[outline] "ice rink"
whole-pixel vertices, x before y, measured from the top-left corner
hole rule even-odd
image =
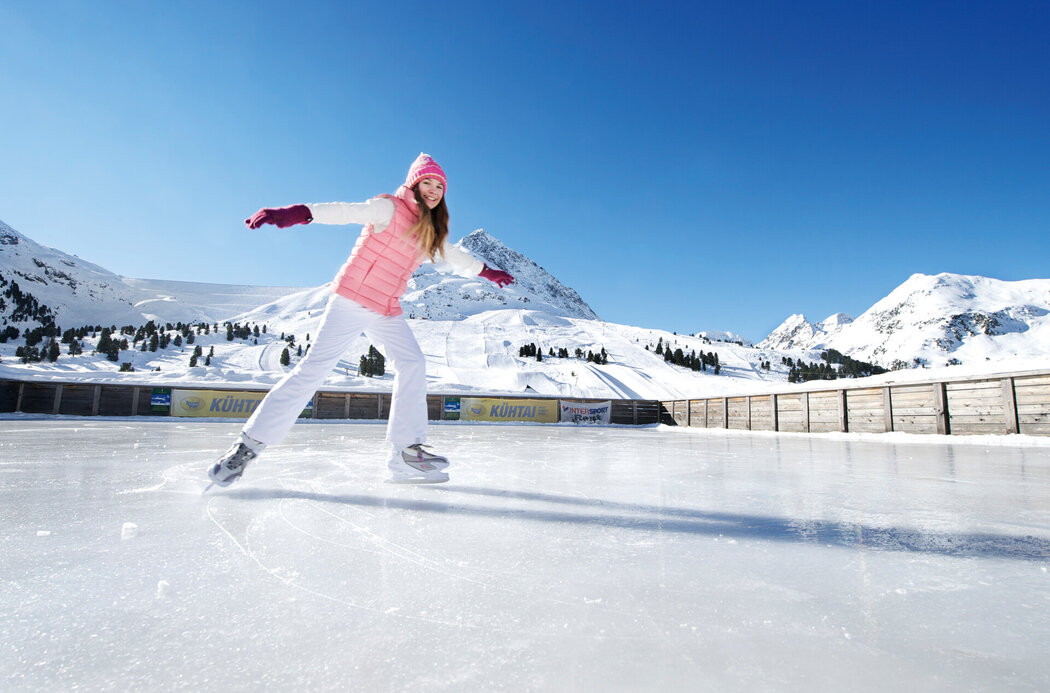
[[[381,424],[311,422],[297,425],[284,444],[266,451],[237,485],[203,494],[206,465],[228,446],[239,424],[176,420],[7,417],[0,419],[0,687],[4,691],[110,690],[189,691],[1050,691],[1050,439],[949,439],[941,437],[800,435],[676,429],[441,424],[431,427],[431,444],[453,460],[450,483],[431,486],[386,485]]]

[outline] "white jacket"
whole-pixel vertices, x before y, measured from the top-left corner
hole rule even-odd
[[[357,203],[333,202],[329,203],[307,204],[315,223],[339,225],[352,224],[373,225],[373,233],[379,233],[385,230],[393,218],[395,210],[393,201],[386,197],[376,197],[365,202]],[[446,240],[443,245],[444,261],[448,263],[456,274],[467,277],[479,276],[485,265],[468,253],[453,245]],[[438,267],[442,264],[441,253],[437,253],[435,263]]]

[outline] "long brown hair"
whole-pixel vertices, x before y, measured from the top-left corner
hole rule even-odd
[[[427,206],[419,191],[419,186],[417,182],[412,188],[420,215],[419,221],[410,229],[409,234],[414,237],[420,252],[426,255],[433,262],[436,253],[444,257],[443,246],[448,236],[449,215],[444,196],[432,210]]]

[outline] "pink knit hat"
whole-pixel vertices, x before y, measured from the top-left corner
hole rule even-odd
[[[404,184],[406,188],[411,188],[419,181],[425,178],[434,178],[440,180],[444,186],[447,194],[448,183],[444,171],[428,154],[421,153],[410,167]]]

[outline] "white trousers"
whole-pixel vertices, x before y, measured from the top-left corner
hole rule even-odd
[[[243,432],[252,438],[268,445],[274,445],[282,441],[306,405],[345,351],[349,341],[363,332],[382,351],[396,373],[386,438],[394,449],[398,450],[412,444],[426,442],[427,414],[425,362],[422,352],[404,317],[383,316],[347,298],[334,293],[327,305],[313,344],[300,363],[271,389],[244,426]]]

